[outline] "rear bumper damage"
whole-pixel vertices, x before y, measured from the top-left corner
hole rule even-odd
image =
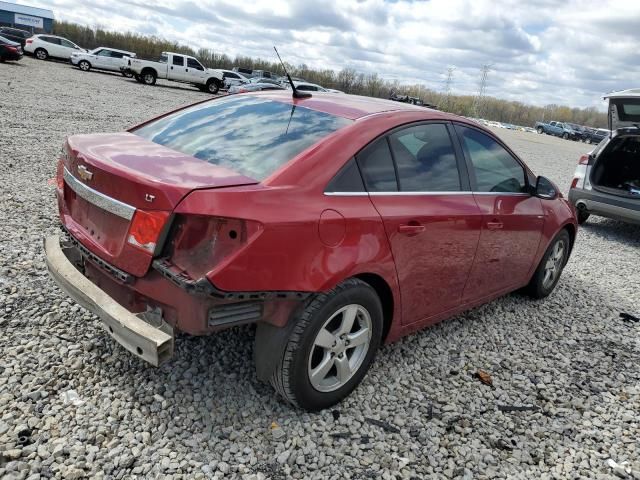
[[[79,304],[99,317],[104,327],[111,336],[127,350],[157,367],[171,358],[174,352],[174,337],[173,328],[162,319],[161,315],[152,313],[134,314],[125,308],[82,274],[65,254],[64,250],[60,243],[60,237],[56,235],[44,238],[44,245],[47,269],[60,288]]]

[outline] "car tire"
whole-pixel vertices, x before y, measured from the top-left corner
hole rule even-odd
[[[141,76],[137,74],[134,74],[134,79],[139,83],[144,83]]]
[[[564,134],[563,132],[562,138],[566,140],[569,139],[569,134],[565,132]]]
[[[357,279],[349,279],[328,292],[316,295],[291,321],[296,323],[287,340],[283,355],[278,361],[270,380],[274,389],[289,403],[309,411],[317,411],[334,405],[352,392],[363,379],[374,359],[382,338],[383,318],[381,302],[374,289],[366,283]]]
[[[45,49],[41,48],[37,48],[34,52],[34,57],[40,60],[47,60],[49,56],[48,52]]]
[[[537,129],[537,133],[540,134],[541,134],[545,131],[544,130],[542,127],[538,127]]]
[[[220,82],[214,79],[211,79],[207,81],[206,86],[206,91],[209,93],[213,94],[217,94],[220,88]]]
[[[91,65],[88,61],[84,60],[81,60],[78,64],[78,68],[83,71],[87,72],[90,71],[91,67]]]
[[[147,72],[142,72],[141,77],[144,84],[149,85],[155,85],[157,78],[155,72],[151,71],[145,71]]]
[[[563,269],[567,262],[570,250],[570,237],[567,229],[562,229],[550,243],[529,283],[526,288],[526,292],[533,298],[540,299],[547,297],[553,291],[559,280]]]
[[[577,215],[576,215],[579,226],[580,225],[584,224],[588,219],[590,217],[590,213],[585,210],[581,210],[577,209]]]

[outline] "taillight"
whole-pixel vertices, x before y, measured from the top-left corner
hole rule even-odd
[[[585,154],[580,157],[571,185],[571,188],[584,188],[584,179],[585,179],[590,158],[590,154]]]
[[[193,278],[201,278],[207,273],[229,260],[249,243],[263,229],[259,222],[240,219],[194,215],[180,215],[173,221],[172,235],[169,254],[172,263],[188,273]]]
[[[30,44],[34,41],[31,39],[27,39],[26,42],[26,44]]]
[[[135,247],[152,254],[155,252],[158,240],[164,228],[170,212],[162,211],[152,211],[136,210],[130,225],[127,237],[127,242]]]
[[[17,47],[11,46],[7,46],[9,45],[5,46],[6,49],[12,51],[16,52],[18,51]]]
[[[590,157],[590,155],[589,154],[585,154],[581,156],[578,163],[580,164],[578,165],[588,165]]]

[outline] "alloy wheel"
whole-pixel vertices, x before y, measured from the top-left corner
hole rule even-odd
[[[308,362],[308,376],[312,387],[321,392],[329,392],[337,390],[346,384],[360,368],[368,352],[372,334],[372,323],[370,314],[362,305],[351,304],[337,310],[323,325],[318,332],[312,346]]]
[[[47,58],[47,54],[42,50],[38,50],[36,53],[36,57],[41,60],[45,60]]]
[[[144,78],[145,83],[149,84],[153,83],[154,79],[153,75],[151,74],[146,74],[145,73]]]
[[[543,279],[542,283],[544,288],[550,288],[554,283],[556,281],[562,270],[565,254],[566,246],[564,240],[558,240],[554,246],[552,251],[547,260],[545,266]]]

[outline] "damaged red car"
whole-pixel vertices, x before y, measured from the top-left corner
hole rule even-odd
[[[294,98],[285,91],[223,97],[174,111],[120,133],[69,136],[63,147],[57,175],[57,196],[63,233],[45,239],[46,260],[51,275],[72,298],[96,314],[117,343],[156,366],[172,358],[175,332],[205,335],[240,324],[257,323],[255,353],[258,378],[269,382],[288,402],[310,410],[325,408],[343,399],[362,381],[380,345],[523,287],[536,299],[553,291],[573,247],[577,226],[573,210],[551,181],[535,175],[498,137],[472,121],[434,110],[382,100],[337,94],[316,94],[309,98]]]

